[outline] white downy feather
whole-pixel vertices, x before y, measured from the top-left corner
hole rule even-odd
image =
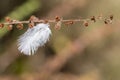
[[[51,34],[51,31],[49,27],[51,25],[47,24],[41,23],[39,24],[38,24],[32,28],[29,28],[23,35],[22,34],[18,40],[18,48],[21,52],[22,53],[26,55],[33,55],[37,50],[40,46],[42,46],[48,41]]]

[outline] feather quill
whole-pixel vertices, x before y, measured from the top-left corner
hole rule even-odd
[[[28,29],[24,34],[19,37],[18,42],[18,48],[21,52],[22,53],[26,55],[31,55],[35,54],[35,53],[38,49],[41,45],[42,46],[48,41],[51,34],[51,31],[49,27],[51,25],[47,24],[42,23],[38,24],[32,28],[28,28]]]

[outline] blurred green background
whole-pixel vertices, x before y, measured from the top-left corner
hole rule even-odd
[[[12,18],[12,19],[23,20],[28,20],[31,15],[35,15],[41,19],[54,19],[55,15],[61,16],[65,19],[90,18],[88,17],[95,16],[99,16],[97,15],[103,14],[104,17],[107,17],[112,14],[115,16],[113,23],[108,26],[104,26],[106,25],[101,21],[97,21],[96,23],[90,23],[89,27],[85,27],[80,23],[76,23],[68,27],[64,25],[61,26],[63,27],[59,30],[55,30],[54,28],[54,24],[51,24],[52,35],[49,42],[44,46],[40,48],[39,49],[35,55],[31,56],[26,56],[20,53],[17,48],[17,40],[21,34],[23,34],[26,30],[28,25],[24,25],[25,28],[23,30],[19,30],[14,27],[13,31],[8,31],[6,28],[0,29],[0,80],[40,80],[38,79],[32,79],[32,77],[37,74],[40,77],[42,73],[42,66],[46,63],[48,59],[51,59],[59,54],[64,56],[64,54],[60,54],[68,45],[76,40],[84,34],[89,33],[94,38],[94,36],[88,32],[92,30],[96,29],[103,26],[105,27],[109,27],[116,30],[117,31],[114,31],[108,36],[99,40],[96,40],[91,44],[85,47],[85,49],[81,52],[76,52],[79,53],[75,56],[73,52],[73,57],[71,57],[68,61],[66,58],[66,62],[53,74],[50,76],[53,76],[52,79],[46,79],[49,80],[59,80],[59,77],[54,76],[54,74],[58,74],[58,75],[62,76],[63,80],[71,80],[69,79],[68,79],[71,75],[75,77],[70,79],[73,80],[77,79],[78,80],[120,80],[120,33],[119,28],[120,10],[119,6],[120,0],[0,0],[0,21],[4,23],[4,17],[8,16]],[[51,71],[51,66],[47,71]],[[99,32],[97,33],[101,33],[103,32]]]

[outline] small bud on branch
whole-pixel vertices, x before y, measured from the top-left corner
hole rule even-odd
[[[113,15],[110,15],[110,20],[113,20]]]
[[[91,21],[97,22],[96,21],[96,19],[94,15],[92,18],[91,16]]]
[[[86,19],[83,24],[85,27],[88,27],[89,25],[88,21]]]
[[[0,28],[3,28],[4,26],[4,24],[2,23],[0,23]]]
[[[22,30],[23,29],[23,25],[24,24],[20,23],[17,25],[17,29]]]
[[[12,30],[13,29],[13,25],[8,25],[8,30]]]

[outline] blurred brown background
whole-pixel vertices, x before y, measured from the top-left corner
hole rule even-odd
[[[23,20],[28,20],[31,15],[34,15],[42,19],[54,19],[55,15],[61,16],[65,19],[90,18],[88,17],[95,16],[99,16],[97,15],[103,14],[104,17],[107,17],[112,14],[115,16],[113,23],[108,25],[105,25],[103,21],[98,21],[95,23],[90,23],[89,27],[85,27],[80,23],[76,23],[68,27],[64,25],[63,24],[61,30],[56,30],[53,28],[55,24],[51,24],[52,34],[52,35],[49,42],[44,46],[39,48],[39,49],[35,55],[31,56],[26,56],[20,53],[17,48],[17,41],[18,37],[26,31],[27,27],[27,24],[23,30],[19,30],[15,28],[11,31],[9,31],[5,28],[0,30],[0,80],[120,80],[120,41],[120,25],[119,27],[120,21],[119,22],[120,14],[120,10],[119,0],[0,0],[0,19],[2,23],[4,19],[4,17],[8,16],[14,19]]]

